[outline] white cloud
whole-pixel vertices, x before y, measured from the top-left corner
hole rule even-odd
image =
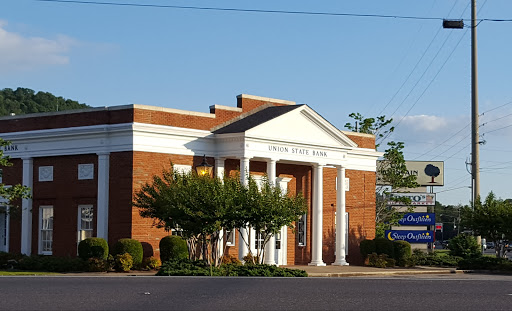
[[[440,142],[445,140],[449,137],[453,136],[453,139],[461,138],[467,135],[470,130],[469,121],[469,117],[444,117],[432,115],[418,115],[414,116],[409,116],[405,117],[395,130],[395,139],[409,141]]]
[[[6,30],[7,22],[0,19],[0,73],[8,73],[20,71],[29,71],[43,66],[54,65],[65,65],[69,63],[69,58],[68,53],[73,45],[78,44],[75,40],[69,37],[60,35],[55,38],[51,39],[39,37],[26,37],[20,34]]]

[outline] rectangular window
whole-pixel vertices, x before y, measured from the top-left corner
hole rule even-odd
[[[298,246],[306,246],[306,219],[307,215],[305,214],[301,216],[297,223],[297,231],[298,237],[297,235]]]
[[[226,246],[234,246],[235,244],[235,240],[236,230],[227,230],[225,231],[226,239]]]
[[[93,206],[91,205],[78,205],[78,220],[77,225],[78,233],[78,237],[77,241],[79,242],[87,238],[93,237],[93,226],[94,222],[93,221],[94,217]]]
[[[41,206],[39,210],[39,226],[40,230],[39,239],[39,253],[41,254],[48,255],[52,255],[53,233],[53,206]]]
[[[261,249],[261,248],[263,244],[263,238],[262,231],[256,232],[255,230],[255,242],[254,247],[256,250]]]

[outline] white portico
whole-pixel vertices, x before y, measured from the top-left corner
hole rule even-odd
[[[345,215],[345,181],[345,169],[360,169],[375,171],[375,164],[379,154],[372,149],[358,148],[356,144],[344,134],[306,105],[291,105],[267,108],[213,131],[215,135],[216,154],[218,159],[235,158],[240,159],[241,180],[246,181],[246,175],[250,170],[250,161],[267,162],[266,172],[271,182],[277,183],[282,182],[276,175],[276,163],[307,165],[313,168],[311,219],[311,258],[310,265],[321,266],[325,264],[322,258],[323,238],[324,224],[323,226],[324,194],[323,170],[326,166],[337,168],[336,219],[336,245],[335,250],[336,256],[335,265],[347,265],[345,258],[345,230],[346,226]],[[276,264],[274,252],[275,239],[271,239],[266,249],[265,264]],[[249,252],[244,244],[239,243],[239,257],[242,258]],[[241,233],[246,240],[247,232],[242,227]]]

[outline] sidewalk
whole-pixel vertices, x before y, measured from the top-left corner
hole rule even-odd
[[[365,276],[407,275],[418,274],[439,274],[462,273],[464,272],[453,268],[425,267],[403,268],[380,268],[361,266],[336,266],[328,265],[326,266],[283,266],[287,268],[304,270],[308,273],[309,277],[342,277]]]
[[[291,265],[289,266],[281,266],[287,268],[305,270],[308,274],[309,277],[346,277],[369,276],[409,275],[420,274],[438,274],[461,273],[465,272],[454,268],[425,267],[403,268],[380,268],[361,266],[331,266],[333,265],[321,266]],[[157,271],[132,271],[127,273],[105,273],[103,272],[65,273],[65,275],[72,276],[104,276],[115,277],[138,276],[154,276]]]

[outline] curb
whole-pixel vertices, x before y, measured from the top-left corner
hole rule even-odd
[[[400,275],[435,274],[445,274],[466,273],[470,273],[474,271],[470,270],[458,270],[452,269],[454,270],[437,270],[417,271],[419,270],[413,271],[397,271],[375,272],[356,272],[334,273],[308,273],[308,277],[343,277],[366,276],[379,276]]]

